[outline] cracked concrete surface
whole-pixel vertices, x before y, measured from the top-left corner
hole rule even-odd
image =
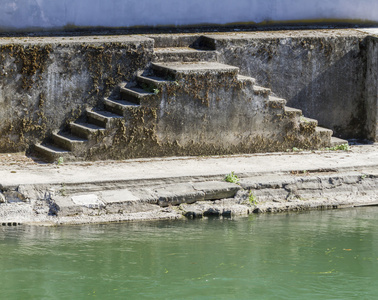
[[[166,218],[173,219],[184,217],[194,218],[212,215],[223,216],[245,215],[253,213],[293,211],[313,209],[329,209],[378,204],[378,144],[353,146],[350,151],[328,151],[296,152],[208,157],[165,158],[117,161],[103,161],[86,163],[42,164],[20,154],[0,154],[0,223],[4,225],[21,223],[46,225],[95,223],[136,220],[149,220]],[[239,184],[228,183],[223,180],[225,175],[233,171],[240,180]]]

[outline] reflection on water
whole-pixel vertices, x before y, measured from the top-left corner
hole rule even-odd
[[[2,299],[84,299],[96,297],[100,299],[264,299],[375,299],[378,292],[375,283],[378,279],[378,227],[377,222],[378,208],[370,208],[303,213],[299,214],[258,215],[247,218],[145,222],[101,225],[54,227],[0,227],[0,247],[1,251],[0,266],[0,284]]]

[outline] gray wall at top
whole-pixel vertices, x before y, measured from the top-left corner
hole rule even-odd
[[[302,20],[357,20],[378,22],[378,2],[374,0],[344,0],[340,1],[318,0],[223,0],[192,0],[188,1],[168,0],[74,0],[0,0],[0,30],[10,31],[21,30],[49,30],[53,29],[62,30],[65,26],[78,27],[113,27],[187,25],[210,24],[220,24],[250,22],[260,23],[266,21],[276,22]]]

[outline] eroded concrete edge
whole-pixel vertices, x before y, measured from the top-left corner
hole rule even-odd
[[[80,190],[53,185],[21,185],[15,188],[4,189],[0,196],[1,207],[0,218],[0,224],[4,226],[11,226],[23,224],[48,225],[75,224],[114,222],[137,220],[176,219],[184,217],[193,218],[199,218],[211,216],[230,217],[241,215],[245,216],[252,213],[266,213],[323,209],[331,209],[372,205],[378,205],[378,199],[376,191],[378,184],[378,166],[357,171],[341,172],[336,171],[316,172],[301,171],[250,176],[241,174],[239,184],[226,182],[221,179],[201,178],[194,178],[185,182],[177,182],[172,178],[170,183],[148,184],[144,181],[129,187],[109,185],[103,185],[101,189],[96,191],[85,185]]]

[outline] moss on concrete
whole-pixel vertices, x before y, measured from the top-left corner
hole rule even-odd
[[[43,140],[54,131],[65,128],[69,122],[76,120],[84,114],[86,108],[101,105],[102,97],[110,95],[120,82],[131,80],[139,69],[145,67],[152,58],[152,41],[145,38],[127,38],[121,37],[119,42],[82,42],[60,39],[54,42],[25,43],[22,39],[17,43],[1,43],[0,48],[0,110],[0,117],[3,121],[0,125],[0,152],[15,152],[28,150],[30,146],[39,141]]]

